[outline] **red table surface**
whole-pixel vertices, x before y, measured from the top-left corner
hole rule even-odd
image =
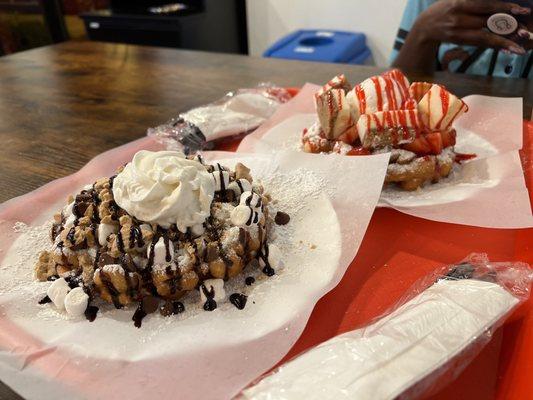
[[[439,266],[459,261],[472,252],[487,253],[492,261],[522,261],[533,264],[533,229],[491,229],[436,222],[407,215],[395,210],[381,208],[375,210],[360,248],[339,285],[317,303],[302,335],[280,364],[334,336],[363,326],[395,304],[416,281]],[[504,326],[495,332],[491,341],[454,381],[424,397],[431,400],[484,399],[533,399],[533,295],[527,302],[517,309]],[[533,205],[533,122],[524,122],[524,147],[520,152],[530,199]],[[220,150],[235,150],[236,142],[221,144]]]

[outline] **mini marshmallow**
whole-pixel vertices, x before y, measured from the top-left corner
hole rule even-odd
[[[244,179],[239,179],[235,181],[234,181],[229,184],[228,189],[234,191],[236,195],[236,196],[240,196],[242,193],[247,192],[252,190],[252,185],[248,180]]]
[[[212,174],[213,178],[215,182],[215,191],[218,191],[223,190],[222,189],[221,176],[223,180],[223,185],[224,189],[227,189],[229,184],[229,172],[225,171],[214,171]]]
[[[243,205],[248,205],[254,208],[259,208],[257,207],[261,205],[261,197],[257,194],[253,192],[249,191],[246,191],[241,194],[240,200],[240,204]]]
[[[104,246],[106,244],[107,240],[107,239],[110,235],[118,232],[118,226],[110,224],[100,223],[98,226],[97,235],[100,246]]]
[[[64,299],[64,307],[66,310],[68,315],[72,317],[77,317],[83,315],[87,308],[89,297],[81,287],[76,287],[69,292]]]
[[[153,231],[152,226],[148,224],[141,224],[140,226],[141,232],[142,230]]]
[[[194,225],[191,229],[191,233],[196,237],[201,236],[205,231],[203,224],[196,224],[198,225]]]
[[[251,208],[248,206],[244,205],[240,204],[242,205],[239,205],[233,209],[230,215],[230,219],[231,223],[235,226],[244,226],[249,221],[251,216],[253,212]]]
[[[226,296],[224,285],[224,281],[221,279],[208,279],[203,282],[203,284],[209,293],[212,287],[214,291],[214,299],[216,302],[225,300]],[[201,286],[200,287],[200,292],[201,302],[204,303],[208,300],[206,297]]]
[[[68,216],[73,214],[73,211],[74,201],[72,201],[63,208],[63,216],[67,217]]]
[[[69,214],[64,223],[64,229],[67,229],[73,227],[76,220],[76,217],[73,215],[75,214]]]
[[[148,262],[146,258],[138,256],[133,256],[132,258],[134,263],[136,267],[143,269],[146,267]]]
[[[282,268],[284,265],[282,258],[282,254],[281,251],[278,246],[272,244],[268,246],[269,250],[268,259],[270,266],[276,270]]]
[[[166,250],[164,238],[160,237],[154,247],[154,265],[158,265],[167,264],[173,261],[174,253],[174,246],[172,241],[168,240],[170,258],[170,262],[166,260]],[[152,247],[150,244],[148,252],[148,257],[150,257]]]
[[[59,278],[52,282],[47,291],[47,294],[50,299],[58,309],[63,310],[65,306],[64,302],[67,295],[70,290],[70,288],[68,284],[64,278]]]

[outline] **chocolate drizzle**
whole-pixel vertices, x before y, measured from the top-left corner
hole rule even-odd
[[[209,291],[203,283],[200,287],[200,288],[207,299],[202,308],[206,311],[212,311],[216,309],[217,308],[217,304],[215,300],[214,301],[215,293],[213,286],[212,285]]]
[[[178,290],[177,285],[177,277],[175,277],[171,266],[169,266],[171,265],[167,266],[165,270],[166,274],[169,279],[167,281],[169,289],[171,295],[174,295],[177,291]]]
[[[234,182],[236,182],[238,187],[239,187],[241,194],[244,192],[244,189],[240,179],[238,179]]]
[[[71,227],[66,237],[66,239],[72,244],[70,245],[74,245],[76,241],[75,238],[75,226]]]
[[[170,262],[172,259],[172,257],[170,253],[170,248],[169,239],[167,235],[163,234],[163,238],[165,249],[165,260],[166,262]]]
[[[251,202],[253,199],[254,193],[252,192],[245,200],[245,205],[249,207],[250,211],[250,215],[246,223],[246,226],[250,226],[253,222],[255,224],[258,222],[259,218],[259,213],[254,210],[254,207],[251,206]],[[260,205],[261,199],[261,197],[258,202],[258,206]]]
[[[265,264],[264,269],[263,267],[262,272],[266,275],[270,277],[274,275],[275,271],[271,266],[268,260],[269,252],[269,248],[267,243],[264,243],[263,247],[258,254],[258,255]]]
[[[114,303],[115,308],[120,309],[124,306],[120,303],[119,298],[118,298],[120,294],[114,286],[107,274],[102,271],[100,271],[100,277],[103,284],[105,286],[109,293],[112,299],[113,305]],[[127,274],[126,271],[125,274]]]
[[[116,236],[117,242],[117,246],[118,250],[122,253],[125,253],[124,243],[122,233],[122,229],[120,228]]]
[[[132,317],[135,327],[140,328],[142,324],[142,321],[146,315],[150,314],[158,310],[159,304],[159,299],[154,296],[146,296],[140,301],[138,306],[135,312]]]
[[[234,293],[230,295],[229,299],[232,304],[238,309],[240,310],[244,309],[247,301],[247,296],[243,294],[239,293]]]
[[[134,326],[138,328],[140,328],[142,324],[142,321],[147,314],[144,310],[142,306],[142,303],[139,303],[138,307],[132,317],[132,319],[134,322]]]
[[[89,322],[93,322],[96,318],[99,308],[95,306],[89,305],[85,311],[84,313],[86,318]]]
[[[144,242],[141,229],[139,227],[132,224],[130,229],[129,240],[129,247],[132,248],[136,245],[138,247],[143,247],[145,243]]]
[[[154,236],[149,249],[148,254],[147,269],[152,267],[154,262],[155,250],[155,246],[159,238],[159,233],[156,233]]]
[[[158,230],[155,234],[150,245],[149,251],[147,267],[151,268],[154,264],[155,250],[155,246],[162,236],[164,242],[165,248],[165,259],[168,263],[172,260],[172,256],[170,253],[170,239],[167,233]]]
[[[48,295],[44,296],[38,303],[39,304],[46,304],[52,302],[52,301]]]
[[[221,198],[223,202],[226,202],[227,200],[226,191],[226,187],[224,179],[224,170],[222,166],[218,163],[217,162],[219,176],[220,182],[220,188]]]

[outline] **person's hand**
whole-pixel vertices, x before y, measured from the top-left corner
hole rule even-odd
[[[517,4],[494,0],[439,0],[422,12],[411,30],[410,35],[417,35],[420,40],[426,43],[437,44],[444,42],[449,42],[462,45],[470,45],[491,48],[504,49],[516,54],[525,54],[526,49],[512,40],[495,34],[485,29],[488,17],[496,13],[506,13],[514,15],[531,15],[531,9],[522,7]],[[529,25],[520,30],[519,35],[523,37],[532,30]],[[529,48],[533,39],[524,41],[530,45],[525,46]]]
[[[521,26],[517,33],[520,38],[521,36],[523,43],[523,47],[527,50],[533,49],[533,18],[530,17],[527,26]]]

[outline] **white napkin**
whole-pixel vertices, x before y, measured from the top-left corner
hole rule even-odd
[[[513,308],[520,301],[497,284],[476,280],[441,280],[390,314],[370,326],[335,337],[281,367],[276,373],[265,378],[256,385],[244,391],[243,398],[256,400],[317,399],[349,399],[366,400],[393,399],[415,383],[431,374],[463,350]]]

